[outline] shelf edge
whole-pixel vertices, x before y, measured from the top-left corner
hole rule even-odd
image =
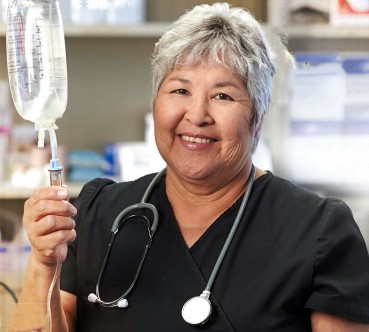
[[[369,26],[335,26],[324,24],[317,24],[315,25],[303,25],[289,26],[281,30],[286,33],[289,38],[299,39],[345,39],[349,38],[364,39],[369,39]]]
[[[5,184],[0,183],[0,200],[25,200],[29,198],[33,193],[36,189],[37,188],[29,187],[16,187],[11,185]],[[83,186],[83,184],[70,183],[66,183],[71,198],[76,198],[80,192]]]
[[[131,25],[117,25],[113,26],[105,25],[72,25],[68,24],[64,25],[65,38],[82,37],[86,38],[91,37],[103,38],[108,37],[133,38],[158,38],[169,28],[169,23],[163,22],[146,22],[146,23]],[[6,33],[6,26],[4,23],[0,23],[0,37],[5,37]]]

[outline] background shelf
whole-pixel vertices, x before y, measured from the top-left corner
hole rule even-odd
[[[105,25],[64,25],[65,38],[72,37],[115,37],[130,38],[153,37],[159,37],[165,32],[169,25],[169,23],[163,22],[149,22],[135,25],[117,25],[113,26]],[[6,33],[6,27],[4,23],[0,23],[0,37],[5,37]]]
[[[104,25],[65,25],[64,28],[66,38],[71,37],[119,37],[126,38],[159,37],[169,28],[169,22],[147,22],[142,24],[132,25],[118,25],[114,26]],[[340,39],[352,38],[361,39],[369,39],[369,26],[334,26],[327,24],[313,24],[311,25],[295,25],[280,29],[286,33],[289,38],[295,38]],[[0,23],[0,37],[5,37],[6,27],[4,23]]]
[[[324,24],[315,24],[313,25],[301,25],[289,26],[284,30],[289,38],[300,38],[307,39],[305,38],[330,39],[343,39],[350,38],[361,39],[365,39],[369,38],[369,26],[335,26]]]
[[[4,183],[0,183],[0,200],[25,200],[29,198],[36,189],[37,188],[25,187],[17,187]],[[83,184],[67,183],[68,190],[71,198],[76,198],[78,195],[82,188]]]

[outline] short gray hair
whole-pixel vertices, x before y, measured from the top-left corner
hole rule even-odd
[[[153,78],[152,105],[153,110],[158,91],[164,79],[170,72],[179,67],[204,63],[215,63],[227,68],[238,74],[243,82],[249,94],[252,104],[253,117],[252,122],[252,131],[257,129],[265,113],[270,108],[272,91],[272,82],[275,69],[272,59],[272,55],[264,33],[260,25],[248,11],[242,8],[232,7],[226,3],[216,3],[212,5],[205,4],[197,6],[183,15],[171,25],[169,30],[165,33],[156,44],[152,57]],[[258,137],[256,137],[253,148],[255,151],[258,141]]]

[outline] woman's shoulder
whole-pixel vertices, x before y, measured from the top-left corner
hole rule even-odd
[[[318,209],[332,207],[341,207],[345,209],[347,208],[347,204],[340,199],[335,197],[323,197],[317,193],[299,184],[274,174],[268,170],[265,175],[261,176],[256,182],[256,189],[262,195],[265,200],[273,201],[277,205],[282,206],[285,208],[291,207],[291,209],[299,208],[301,211],[314,209]]]
[[[296,235],[300,231],[305,238],[309,234],[317,240],[317,238],[323,239],[329,232],[331,237],[335,236],[329,230],[333,228],[339,233],[343,233],[347,234],[351,232],[357,233],[357,227],[350,208],[343,200],[335,197],[321,197],[320,195],[293,182],[275,175],[268,171],[264,176],[259,178],[255,183],[254,200],[254,208],[256,209],[258,218],[273,223],[274,227],[279,224],[280,229],[293,229]]]
[[[143,194],[150,183],[156,174],[157,173],[153,173],[141,177],[132,181],[120,182],[107,178],[96,178],[86,183],[83,187],[77,199],[78,202],[83,205],[89,201],[98,199],[102,200],[106,199],[113,200],[116,198],[122,199],[126,201],[131,199],[136,202],[140,200]]]

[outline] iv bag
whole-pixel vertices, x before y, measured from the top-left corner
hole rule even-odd
[[[8,6],[8,13],[6,37],[7,63],[11,93],[17,112],[25,119],[35,123],[35,129],[39,131],[39,146],[43,146],[44,130],[52,131],[58,128],[55,124],[56,119],[62,117],[67,105],[67,71],[64,33],[58,0],[10,0]]]

